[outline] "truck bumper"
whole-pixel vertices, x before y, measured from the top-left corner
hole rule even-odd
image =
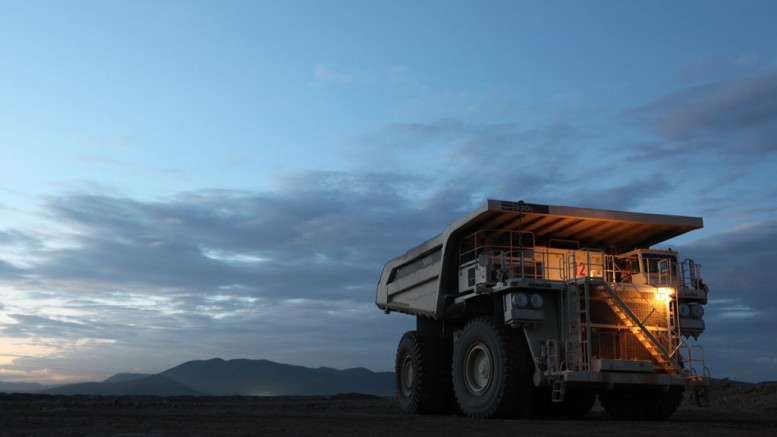
[[[684,375],[656,374],[616,372],[576,371],[569,371],[561,373],[561,379],[565,382],[567,386],[583,386],[607,388],[613,388],[616,386],[687,386],[692,383],[691,378]]]

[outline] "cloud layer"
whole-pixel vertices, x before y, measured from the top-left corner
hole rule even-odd
[[[335,172],[314,171],[291,174],[270,191],[203,189],[150,200],[86,191],[48,194],[42,201],[35,228],[19,226],[0,229],[0,270],[4,300],[0,306],[0,336],[15,352],[2,358],[0,378],[44,381],[126,371],[158,371],[191,358],[262,358],[313,366],[392,368],[397,338],[414,323],[410,316],[384,315],[373,305],[375,287],[384,262],[440,232],[445,225],[489,197],[579,206],[705,216],[715,230],[700,234],[705,238],[678,248],[701,262],[712,291],[703,343],[708,343],[708,364],[716,375],[751,380],[774,378],[777,345],[771,334],[777,329],[776,301],[770,293],[769,266],[777,262],[777,226],[773,220],[777,190],[758,175],[773,175],[777,116],[777,75],[772,72],[747,78],[686,88],[589,127],[573,116],[531,126],[518,122],[467,122],[455,118],[388,124],[354,138],[345,148],[355,170]],[[640,127],[639,140],[615,146],[607,142],[606,128],[626,119]],[[753,189],[740,192],[732,182],[745,179]],[[741,227],[725,230],[734,218]],[[719,189],[709,192],[712,179]]]

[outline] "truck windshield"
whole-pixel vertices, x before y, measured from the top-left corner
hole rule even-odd
[[[667,254],[643,253],[642,259],[643,261],[643,271],[647,273],[659,273],[674,276],[677,271],[677,260],[676,255]]]

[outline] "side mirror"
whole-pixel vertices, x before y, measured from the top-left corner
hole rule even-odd
[[[481,253],[478,257],[478,265],[482,267],[487,267],[488,265],[488,255],[484,253]]]

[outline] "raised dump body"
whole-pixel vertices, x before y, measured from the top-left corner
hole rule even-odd
[[[703,226],[702,218],[599,210],[490,200],[445,228],[442,233],[386,263],[377,289],[376,304],[387,313],[394,311],[417,316],[417,329],[403,335],[396,356],[397,392],[401,406],[409,412],[448,412],[454,396],[464,414],[477,417],[525,415],[537,410],[576,415],[588,413],[597,396],[607,411],[615,417],[631,419],[666,418],[678,407],[684,388],[690,385],[701,401],[708,380],[701,350],[688,347],[682,337],[697,337],[704,331],[703,310],[708,290],[701,277],[701,266],[690,259],[681,260],[677,251],[653,249],[649,247]]]

